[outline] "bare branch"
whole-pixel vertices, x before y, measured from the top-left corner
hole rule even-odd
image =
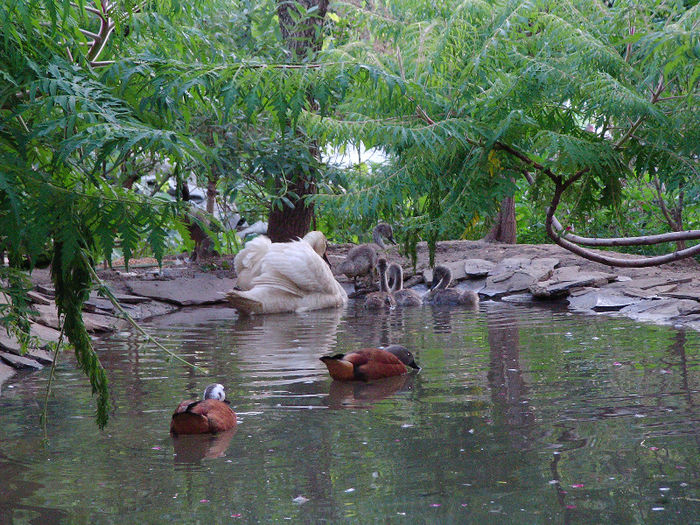
[[[556,244],[586,259],[616,267],[636,267],[634,268],[656,266],[700,254],[700,244],[693,247],[677,251],[661,256],[625,259],[601,254],[580,246],[574,242],[591,246],[615,246],[649,244],[672,241],[700,239],[700,230],[696,230],[651,236],[645,236],[634,238],[600,239],[581,237],[567,233],[561,234],[562,228],[554,216],[564,189],[564,184],[556,184],[555,191],[546,215],[545,226],[547,234]],[[555,231],[555,223],[559,231]]]

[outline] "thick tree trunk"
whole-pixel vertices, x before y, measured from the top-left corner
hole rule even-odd
[[[292,61],[300,61],[314,55],[321,49],[322,43],[321,30],[328,7],[329,0],[299,0],[295,2],[280,0],[277,4],[277,11],[281,32],[288,48],[293,54]],[[281,209],[276,207],[271,209],[268,221],[268,235],[273,242],[284,242],[304,236],[309,230],[313,219],[314,209],[313,204],[305,201],[304,196],[316,194],[316,184],[314,178],[305,173],[300,172],[293,175],[288,187],[298,198],[287,197],[293,206],[283,204]],[[300,16],[297,3],[307,10],[315,8],[312,16],[305,18]],[[316,145],[312,144],[310,149],[315,158],[320,159],[320,154]]]
[[[514,198],[512,197],[507,197],[502,200],[500,209],[493,227],[483,239],[490,242],[500,242],[514,245],[517,241]]]
[[[314,194],[316,190],[315,182],[311,179],[307,179],[300,176],[289,189],[301,197],[293,200],[294,206],[293,208],[285,204],[281,209],[274,207],[271,209],[268,222],[268,235],[272,242],[285,242],[302,237],[309,231],[314,212],[314,208],[313,203],[305,203],[302,199],[304,195]]]

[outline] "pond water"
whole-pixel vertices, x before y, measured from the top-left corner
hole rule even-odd
[[[97,429],[89,386],[67,353],[61,356],[44,434],[39,421],[49,371],[45,370],[5,385],[0,400],[0,523],[376,523],[700,523],[699,333],[636,323],[620,318],[575,316],[555,309],[487,302],[478,311],[425,307],[370,314],[352,303],[346,310],[237,319],[229,308],[176,313],[144,325],[176,353],[212,372],[208,376],[167,359],[158,349],[126,331],[95,342],[110,378],[113,412],[104,432]],[[393,343],[409,345],[423,369],[417,374],[369,384],[342,384],[331,381],[319,355]],[[175,441],[168,433],[170,416],[179,400],[199,396],[205,386],[214,380],[223,383],[240,419],[237,432]]]

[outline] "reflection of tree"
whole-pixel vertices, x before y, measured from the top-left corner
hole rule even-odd
[[[662,360],[671,366],[676,366],[680,369],[681,381],[681,389],[687,402],[687,424],[691,426],[696,445],[700,450],[700,434],[697,430],[695,421],[697,417],[693,396],[698,390],[696,385],[691,386],[689,377],[688,366],[688,362],[685,348],[687,339],[685,330],[676,330],[673,343],[667,348],[668,358]]]
[[[502,411],[506,424],[510,427],[517,429],[532,424],[534,420],[527,397],[527,386],[523,378],[520,365],[519,328],[517,315],[501,311],[499,319],[495,320],[492,316],[487,316],[488,321],[488,338],[490,350],[490,364],[488,378],[495,410]],[[503,315],[509,316],[503,320]]]
[[[399,342],[397,338],[403,334],[403,316],[400,310],[373,310],[369,316],[368,311],[363,308],[361,301],[354,301],[348,308],[346,314],[346,324],[344,328],[346,334],[352,337],[357,343],[353,345],[353,349],[364,347],[380,347]],[[342,353],[350,350],[347,348],[342,348]]]

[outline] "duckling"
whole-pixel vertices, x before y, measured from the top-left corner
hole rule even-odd
[[[401,266],[397,263],[390,263],[387,272],[387,276],[390,290],[398,306],[418,306],[422,305],[422,297],[415,290],[403,288],[403,271]]]
[[[366,381],[402,375],[413,369],[420,370],[411,352],[405,347],[401,345],[391,345],[385,349],[373,348],[366,348],[347,354],[338,354],[331,356],[324,356],[319,359],[327,366],[332,379],[342,381],[348,381],[357,380]]]
[[[237,423],[236,414],[225,401],[224,387],[220,384],[212,384],[207,386],[204,392],[203,400],[199,401],[187,400],[180,403],[173,414],[170,427],[170,432],[175,435],[182,434],[193,434],[216,433],[230,430],[236,427]]]
[[[448,288],[452,279],[452,271],[446,266],[439,265],[434,268],[432,284],[430,289],[425,295],[423,299],[423,303],[438,305],[458,305],[478,306],[479,302],[478,294],[471,290],[459,290],[452,288]]]
[[[387,261],[383,258],[379,258],[377,265],[380,277],[380,291],[368,294],[365,299],[364,308],[370,309],[395,308],[396,306],[396,302],[389,290],[386,273],[387,271]]]
[[[344,274],[349,278],[352,278],[356,291],[357,289],[357,279],[374,273],[378,258],[378,254],[377,247],[386,251],[386,246],[383,241],[382,237],[385,237],[390,243],[395,244],[392,227],[388,223],[381,222],[373,229],[373,243],[359,245],[351,249],[344,260],[338,266],[338,272]]]

